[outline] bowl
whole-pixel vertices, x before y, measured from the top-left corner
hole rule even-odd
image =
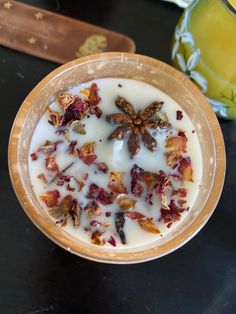
[[[70,252],[85,258],[101,262],[126,264],[147,261],[163,256],[179,248],[193,237],[205,224],[213,212],[220,197],[224,181],[225,171],[225,151],[223,138],[218,121],[214,113],[203,94],[199,90],[187,77],[167,64],[149,57],[135,54],[113,52],[93,55],[72,61],[56,69],[40,82],[25,99],[16,116],[12,129],[9,142],[9,167],[12,184],[19,201],[27,214],[32,221],[46,236],[59,245]],[[198,135],[202,151],[203,163],[203,173],[202,182],[198,196],[190,212],[180,225],[165,237],[151,243],[134,248],[120,249],[116,248],[100,247],[77,239],[67,233],[53,221],[39,203],[34,194],[29,177],[28,160],[31,137],[40,118],[48,106],[52,97],[61,90],[65,90],[77,84],[95,79],[105,77],[117,77],[135,79],[151,84],[167,94],[177,102],[189,116]]]

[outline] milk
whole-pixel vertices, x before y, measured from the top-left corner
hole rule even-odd
[[[83,144],[96,141],[95,150],[97,157],[96,162],[105,162],[109,169],[107,174],[100,172],[94,163],[88,166],[76,156],[67,154],[68,143],[64,136],[55,133],[56,128],[48,123],[49,113],[45,112],[38,123],[33,134],[29,153],[35,152],[47,140],[55,142],[59,140],[63,142],[57,146],[55,154],[60,171],[72,163],[74,164],[66,171],[66,175],[76,176],[80,180],[84,174],[89,174],[86,184],[82,191],[78,193],[78,185],[72,179],[70,185],[76,189],[74,192],[68,192],[64,186],[58,186],[56,179],[50,184],[45,184],[36,177],[43,172],[49,183],[56,174],[45,170],[45,155],[39,154],[38,160],[33,161],[29,156],[29,173],[34,192],[39,201],[48,213],[47,207],[39,198],[45,191],[57,189],[61,195],[61,199],[70,193],[83,208],[90,201],[86,197],[90,184],[94,183],[103,188],[109,190],[107,186],[109,182],[109,172],[114,171],[123,172],[123,183],[127,188],[129,197],[137,201],[134,211],[139,212],[153,219],[160,230],[161,234],[154,234],[142,229],[136,221],[127,219],[124,226],[124,231],[126,235],[127,244],[122,245],[115,227],[115,213],[121,211],[117,202],[106,206],[99,204],[104,214],[93,219],[110,223],[103,236],[107,240],[112,235],[116,241],[117,248],[122,249],[139,246],[163,238],[181,224],[190,211],[198,194],[202,176],[202,156],[198,137],[188,116],[176,102],[167,95],[156,88],[140,81],[116,78],[106,78],[95,80],[98,87],[101,100],[98,106],[104,112],[100,119],[93,115],[81,121],[85,126],[86,134],[82,135],[73,132],[70,127],[70,140],[77,140],[79,149]],[[169,229],[160,219],[160,198],[153,192],[153,206],[145,202],[145,197],[137,198],[130,191],[130,170],[135,164],[147,171],[158,172],[163,169],[167,174],[173,171],[167,164],[164,154],[167,150],[165,146],[166,135],[171,136],[177,134],[179,130],[184,130],[187,137],[187,155],[191,157],[193,172],[193,182],[184,182],[183,187],[187,189],[187,203],[184,207],[189,207],[189,211],[183,212],[180,220],[176,222]],[[107,122],[105,116],[120,111],[114,103],[118,95],[127,99],[134,107],[136,111],[143,109],[155,101],[165,101],[161,111],[165,112],[172,126],[170,131],[163,129],[149,130],[156,140],[158,145],[156,151],[152,153],[141,143],[141,150],[135,158],[131,160],[127,147],[127,137],[122,140],[108,140],[109,135],[117,125]],[[70,235],[84,241],[91,242],[91,234],[83,229],[91,228],[90,222],[82,210],[80,226],[76,229],[69,218],[64,230]],[[67,92],[80,96],[80,90],[91,86],[91,82],[76,86]],[[176,120],[176,110],[183,111],[183,120]],[[60,111],[56,100],[52,100],[51,107],[55,110]],[[106,217],[105,212],[110,211],[112,216]],[[104,246],[112,248],[107,242]]]

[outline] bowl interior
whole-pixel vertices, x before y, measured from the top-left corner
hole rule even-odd
[[[9,163],[11,178],[16,193],[24,209],[32,220],[47,236],[60,245],[76,254],[95,260],[117,263],[129,263],[152,259],[164,255],[180,246],[193,236],[206,222],[215,208],[220,195],[224,180],[225,162],[224,144],[218,121],[203,95],[185,76],[171,67],[159,61],[139,55],[119,53],[104,53],[73,61],[55,70],[36,86],[23,103],[14,122],[9,144]],[[133,249],[121,250],[99,247],[75,239],[69,235],[61,228],[57,226],[38,202],[32,189],[28,169],[28,158],[31,139],[35,126],[48,106],[53,96],[80,83],[103,77],[118,77],[134,79],[146,82],[158,88],[167,94],[177,102],[189,116],[199,137],[203,160],[203,175],[200,191],[192,209],[180,226],[167,236],[150,244]]]

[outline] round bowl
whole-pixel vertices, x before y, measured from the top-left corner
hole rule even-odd
[[[184,75],[170,66],[160,61],[141,55],[115,52],[113,53],[103,53],[86,57],[72,61],[56,69],[40,82],[30,93],[24,101],[17,114],[12,129],[9,142],[9,167],[11,179],[15,192],[26,213],[35,225],[47,236],[53,241],[65,249],[77,255],[96,261],[111,263],[136,263],[151,260],[167,254],[179,248],[193,237],[205,224],[213,212],[220,197],[224,181],[225,171],[225,151],[223,138],[217,118],[204,96],[194,84]],[[131,249],[123,249],[100,247],[75,239],[56,224],[38,202],[31,186],[28,167],[28,160],[31,137],[40,118],[48,106],[53,95],[57,94],[61,90],[65,90],[80,83],[103,77],[117,77],[134,79],[146,82],[158,88],[174,99],[190,117],[198,135],[202,151],[203,163],[203,173],[202,182],[198,196],[190,212],[180,225],[165,237],[149,244]]]

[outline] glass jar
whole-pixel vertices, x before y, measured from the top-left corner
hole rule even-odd
[[[219,117],[230,119],[236,119],[236,0],[195,0],[184,12],[175,30],[172,49],[172,57],[173,65],[187,75],[202,91],[207,97],[209,102]]]

